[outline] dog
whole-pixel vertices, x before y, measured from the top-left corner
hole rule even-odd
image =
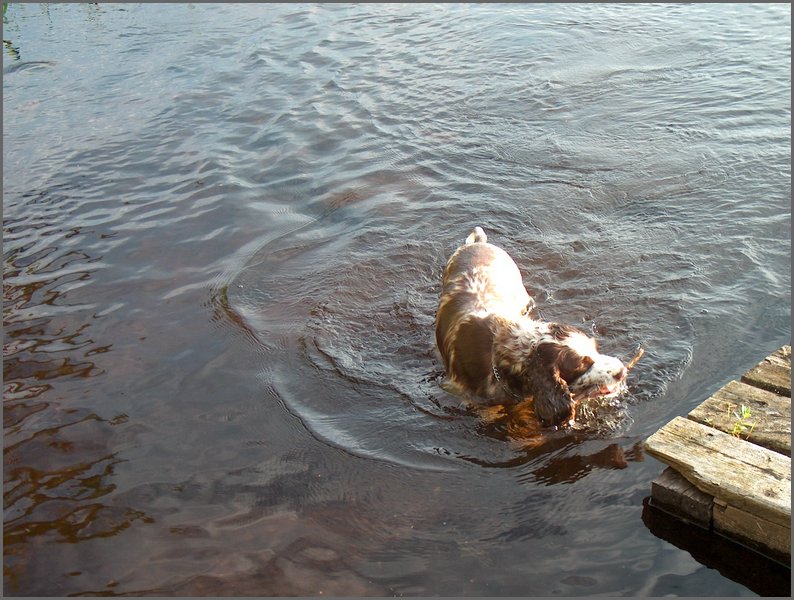
[[[473,396],[507,405],[531,401],[534,413],[544,427],[562,427],[574,424],[577,406],[586,398],[615,396],[624,391],[628,369],[620,359],[599,353],[595,340],[576,327],[534,319],[530,316],[536,304],[523,285],[521,274],[513,259],[502,249],[489,243],[482,227],[475,227],[462,245],[452,255],[445,266],[436,318],[436,342],[444,364],[446,378],[442,386],[447,391],[469,397]]]

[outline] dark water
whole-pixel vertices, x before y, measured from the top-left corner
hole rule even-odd
[[[650,530],[642,503],[663,466],[641,451],[644,438],[785,343],[790,343],[790,5],[366,5],[27,5],[8,6],[3,33],[4,591],[7,595],[132,594],[179,595],[749,595],[771,591],[709,566]],[[433,321],[441,270],[448,255],[477,223],[514,256],[544,316],[596,332],[603,350],[629,358],[639,345],[647,349],[620,404],[597,411],[584,429],[551,436],[539,447],[505,424],[483,424],[437,386],[442,374],[433,346]]]

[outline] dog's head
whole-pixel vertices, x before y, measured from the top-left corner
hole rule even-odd
[[[545,425],[562,425],[574,420],[577,403],[587,398],[614,396],[623,390],[628,370],[619,359],[599,353],[595,341],[576,328],[550,323],[549,333],[541,337],[533,351],[524,355],[521,373],[521,385],[523,393],[534,398],[536,414]]]

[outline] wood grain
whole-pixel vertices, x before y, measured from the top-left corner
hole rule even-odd
[[[783,526],[790,527],[791,515],[791,458],[755,445],[747,443],[721,431],[681,417],[676,417],[645,441],[645,448],[648,453],[674,468],[698,489],[742,510]]]
[[[744,431],[739,431],[736,437],[791,457],[791,399],[760,388],[735,381],[731,381],[688,414],[688,418],[702,424],[713,427],[732,436],[737,423],[741,421],[741,405],[749,407],[750,415],[746,420]]]
[[[791,396],[791,346],[784,346],[742,376],[742,382],[767,390],[780,395]]]

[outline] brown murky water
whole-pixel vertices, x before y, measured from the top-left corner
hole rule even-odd
[[[642,455],[642,440],[790,339],[790,5],[571,6],[13,5],[4,16],[4,382],[4,591],[6,595],[612,595],[788,595],[790,571],[762,563],[756,580],[719,569],[661,536],[642,505],[662,465]],[[437,386],[442,374],[433,346],[433,321],[440,274],[447,257],[477,223],[514,256],[544,316],[595,332],[603,350],[629,358],[639,345],[646,349],[619,404],[597,408],[580,431],[553,433],[537,445],[510,422],[483,423]]]

